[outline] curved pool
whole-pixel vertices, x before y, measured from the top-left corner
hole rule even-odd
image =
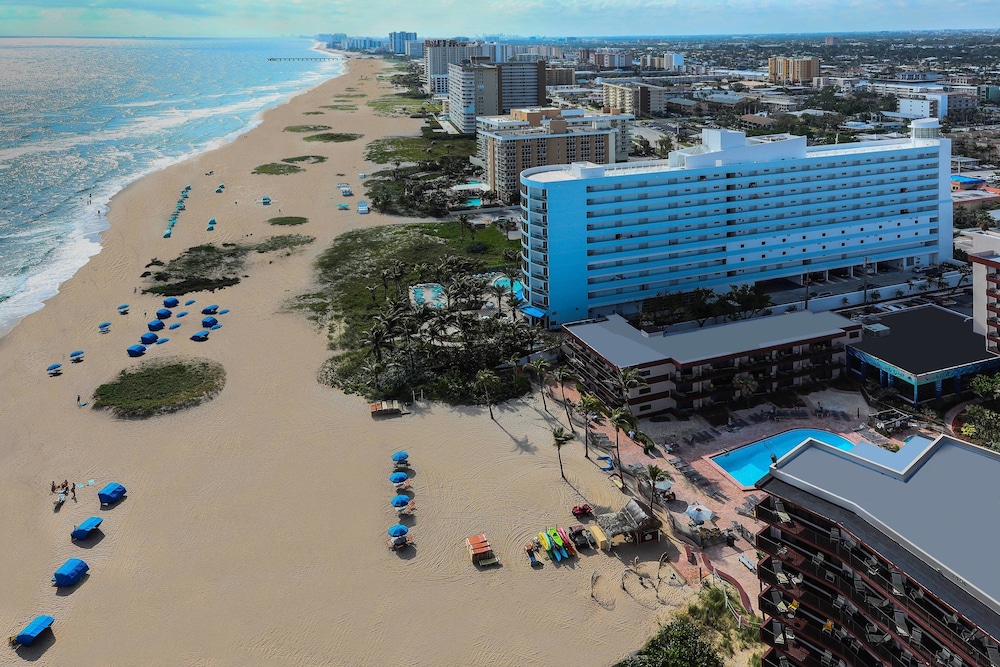
[[[811,438],[845,451],[852,449],[855,443],[840,435],[820,429],[792,429],[710,458],[742,487],[751,487],[760,479],[766,475],[772,462],[772,454],[778,460],[804,441]]]
[[[511,289],[511,279],[507,276],[500,276],[493,281],[493,285],[507,289],[510,289],[514,294],[524,289],[524,285],[520,281],[515,279],[513,282],[513,286]]]

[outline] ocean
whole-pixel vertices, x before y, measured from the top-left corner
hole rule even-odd
[[[120,39],[0,38],[0,336],[58,292],[58,287],[100,250],[99,232],[107,227],[104,217],[110,198],[129,183],[149,173],[224,144],[258,124],[260,112],[343,72],[343,60],[271,61],[267,58],[322,57],[309,39]]]

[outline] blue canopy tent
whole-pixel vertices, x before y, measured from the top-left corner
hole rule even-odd
[[[217,313],[219,306],[215,304],[211,304],[202,309],[202,314],[207,315],[213,315]]]
[[[191,336],[191,340],[202,342],[208,340],[209,335],[209,331],[205,330],[202,330]]]
[[[179,328],[182,324],[178,322],[172,323],[174,324],[169,325],[169,329],[172,330]]]
[[[203,327],[208,328],[218,324],[218,320],[214,316],[210,316],[203,318],[202,323],[201,323]]]
[[[27,625],[25,626],[23,630],[13,638],[17,645],[27,646],[31,645],[36,638],[45,630],[53,624],[54,620],[53,616],[43,615],[39,615]]]
[[[90,517],[79,525],[75,527],[71,534],[71,539],[86,539],[92,531],[98,528],[103,521],[103,518],[99,517]]]
[[[163,300],[163,305],[167,308],[173,308],[179,306],[179,300],[174,297],[169,297]]]
[[[165,324],[161,319],[155,319],[147,323],[147,328],[148,326],[149,331],[158,331],[164,328]]]
[[[128,347],[127,350],[128,356],[133,357],[139,357],[143,355],[146,351],[146,346],[139,344]]]
[[[55,582],[56,586],[64,587],[76,584],[89,569],[89,567],[82,559],[72,558],[66,561],[54,574],[51,581]]]
[[[149,345],[155,343],[159,337],[156,333],[148,332],[140,336],[140,342],[145,345]]]
[[[157,318],[161,320],[170,318],[172,315],[172,311],[166,308],[161,309],[157,310],[155,314]]]
[[[122,499],[126,493],[125,487],[118,483],[110,483],[98,492],[98,496],[99,500],[102,505],[115,503]]]

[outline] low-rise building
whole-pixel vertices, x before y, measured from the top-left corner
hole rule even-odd
[[[767,667],[943,665],[947,667],[1000,665],[1000,582],[992,555],[1000,549],[1000,536],[990,525],[996,503],[995,484],[1000,475],[1000,454],[947,436],[912,438],[896,453],[863,442],[846,451],[810,438],[771,465],[768,474],[755,485],[769,495],[755,507],[755,519],[764,525],[756,536],[757,570],[761,583],[759,603],[764,616],[760,639],[771,647],[761,663]]]
[[[835,313],[802,311],[689,330],[680,333],[648,332],[637,329],[617,313],[598,320],[567,324],[563,327],[568,336],[563,349],[577,371],[580,381],[607,404],[616,405],[623,402],[614,378],[624,368],[636,368],[647,383],[630,390],[628,404],[634,415],[645,415],[673,409],[690,410],[730,401],[744,396],[736,376],[749,375],[756,383],[758,392],[773,392],[839,376],[844,364],[846,343],[860,338],[861,325]]]

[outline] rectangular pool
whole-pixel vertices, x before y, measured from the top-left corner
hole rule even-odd
[[[802,442],[811,438],[845,451],[853,449],[854,443],[840,435],[819,429],[793,429],[712,457],[711,460],[721,468],[743,487],[751,487],[760,479],[766,475],[772,462],[781,458]]]

